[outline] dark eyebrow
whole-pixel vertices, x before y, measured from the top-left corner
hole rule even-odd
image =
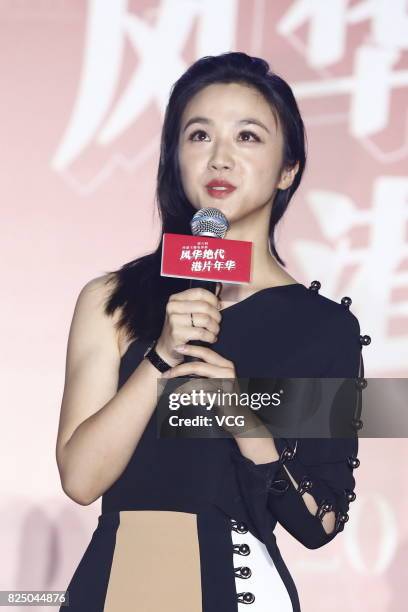
[[[213,122],[204,117],[197,116],[190,119],[189,119],[183,129],[183,132],[185,132],[188,127],[192,124],[194,123],[198,123],[209,124]]]
[[[257,125],[263,129],[268,133],[270,133],[269,129],[265,126],[266,125],[257,119],[253,118],[248,118],[246,119],[240,120],[239,123],[242,124],[248,125],[249,124],[253,124]]]
[[[200,116],[196,116],[189,119],[183,129],[184,133],[190,125],[194,123],[200,123],[208,125],[214,123],[210,119]],[[263,129],[268,133],[270,133],[269,129],[265,126],[262,122],[255,118],[246,118],[239,121],[238,124],[245,125],[253,124],[257,125]]]

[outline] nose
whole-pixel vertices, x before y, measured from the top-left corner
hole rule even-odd
[[[215,145],[209,160],[209,168],[216,170],[225,170],[232,169],[233,165],[233,159],[225,145],[219,143]]]

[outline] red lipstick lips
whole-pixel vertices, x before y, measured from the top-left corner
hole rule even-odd
[[[206,185],[207,192],[210,196],[218,199],[227,197],[229,195],[234,191],[235,191],[236,187],[227,181],[219,179],[214,179]]]

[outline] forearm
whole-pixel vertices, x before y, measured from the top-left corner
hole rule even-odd
[[[160,376],[158,370],[147,360],[143,360],[112,399],[97,412],[80,424],[64,447],[61,474],[62,486],[67,495],[79,503],[87,505],[96,500],[115,482],[125,469],[144,431],[157,403],[157,380]]]
[[[279,455],[273,438],[265,427],[258,418],[254,416],[250,418],[253,420],[253,430],[248,425],[248,421],[246,418],[246,430],[248,427],[250,437],[243,437],[237,433],[234,437],[240,450],[241,454],[250,459],[256,464],[270,463],[279,459]]]
[[[234,437],[240,450],[241,454],[251,460],[256,464],[261,464],[273,462],[279,460],[279,454],[272,436],[269,431],[255,415],[251,415],[247,425],[249,431],[249,421],[253,428],[250,432],[251,437],[243,437],[237,434]],[[318,506],[313,496],[309,492],[304,492],[302,498],[304,503],[311,514],[316,515]],[[334,529],[335,521],[335,512],[329,511],[323,518],[322,523],[326,533],[330,533]],[[298,489],[298,484],[290,473],[286,465],[282,465],[288,475],[291,482],[296,489]]]

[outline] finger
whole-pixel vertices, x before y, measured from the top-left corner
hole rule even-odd
[[[231,376],[231,369],[227,368],[223,368],[199,361],[191,362],[181,364],[171,368],[162,374],[162,378],[170,378],[194,375],[212,378],[226,378]]]
[[[192,313],[197,315],[200,314],[207,315],[213,318],[218,323],[220,323],[222,316],[218,308],[218,302],[215,306],[203,300],[181,300],[175,299],[168,302],[167,309],[168,313],[176,315],[183,314],[188,314]]]
[[[208,347],[198,346],[190,344],[184,344],[176,347],[175,346],[176,350],[182,354],[190,355],[202,359],[206,362],[211,365],[222,367],[230,367],[232,366],[231,362],[223,357],[218,353],[212,349]]]
[[[194,326],[183,326],[179,333],[180,339],[178,346],[183,345],[190,341],[202,341],[208,343],[215,343],[217,340],[217,336],[214,332],[210,331],[205,328]]]
[[[172,314],[174,327],[178,331],[179,344],[195,339],[196,340],[202,340],[208,342],[215,342],[217,338],[220,329],[218,323],[213,318],[206,315],[199,319],[199,314],[193,314],[194,327],[192,323],[190,314]],[[205,322],[205,326],[201,324]]]
[[[207,312],[212,314],[217,320],[220,316],[219,310],[221,307],[221,302],[216,295],[205,289],[197,288],[193,288],[181,293],[172,295],[167,303],[167,309],[176,312]]]
[[[213,381],[213,379],[203,378],[202,379],[192,378],[188,382],[184,383],[177,387],[177,393],[185,393],[190,394],[195,391],[195,392],[200,393],[201,391],[207,393],[213,393],[220,390],[219,389],[220,386]]]
[[[189,313],[184,315],[185,319],[185,325],[188,325],[190,327],[202,327],[206,329],[216,335],[219,333],[220,327],[218,322],[215,317],[208,313],[205,314],[196,312],[194,313]]]
[[[179,301],[192,300],[194,301],[199,300],[207,302],[215,308],[217,307],[219,300],[217,296],[210,291],[203,288],[199,287],[197,288],[191,288],[179,293],[173,294],[170,296],[169,301]]]

